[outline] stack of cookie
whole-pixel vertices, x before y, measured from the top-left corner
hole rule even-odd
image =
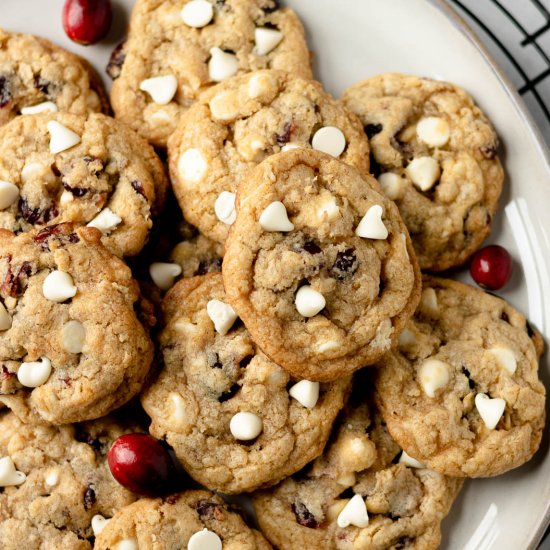
[[[354,85],[337,102],[313,79],[303,27],[295,13],[272,0],[136,0],[127,39],[114,53],[107,71],[114,79],[111,97],[114,119],[98,79],[86,62],[39,38],[0,32],[0,354],[0,548],[5,549],[258,549],[368,549],[437,548],[441,539],[441,525],[466,477],[495,476],[525,463],[538,449],[544,424],[545,391],[537,372],[543,341],[522,315],[501,299],[464,284],[432,275],[464,264],[489,233],[503,183],[497,137],[489,121],[463,90],[449,83],[395,74],[381,75]],[[116,483],[106,462],[109,449],[122,434],[147,432],[164,442],[200,489],[182,491],[180,478],[161,496],[140,497]],[[261,534],[230,505],[212,491],[235,495],[250,492]]]

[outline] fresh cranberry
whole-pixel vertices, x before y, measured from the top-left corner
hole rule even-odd
[[[64,29],[68,37],[75,42],[84,45],[89,45],[97,42],[103,38],[108,32],[111,26],[112,16],[111,0],[66,0],[63,9],[62,20]]]
[[[122,435],[115,441],[108,453],[108,463],[112,474],[119,483],[134,493],[151,496],[157,496],[165,492],[169,482],[174,476],[174,464],[170,455],[160,442],[149,435],[138,433]]]
[[[498,290],[504,287],[510,278],[512,271],[512,259],[508,251],[504,248],[498,245],[489,245],[476,252],[472,259],[470,266],[470,272],[472,277],[477,284],[482,287],[491,290]]]

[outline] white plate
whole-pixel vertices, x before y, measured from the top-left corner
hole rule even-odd
[[[315,55],[316,75],[335,96],[354,82],[380,72],[400,71],[453,81],[467,89],[494,123],[503,144],[504,162],[508,177],[491,241],[500,243],[508,248],[516,261],[514,277],[503,296],[527,315],[550,342],[550,169],[548,153],[518,96],[462,21],[438,0],[287,0],[301,16],[308,31],[310,45]],[[493,479],[469,481],[445,522],[443,549],[483,549],[516,550],[535,547],[550,519],[550,459],[548,429],[540,450],[529,464],[509,474]],[[1,0],[0,25],[9,30],[40,34],[84,56],[94,64],[103,76],[111,49],[122,37],[133,0],[115,0],[115,25],[108,37],[101,45],[86,48],[73,44],[66,38],[61,25],[62,0]],[[546,355],[540,367],[546,386],[550,387],[550,362]],[[463,272],[457,275],[468,282],[468,275]]]

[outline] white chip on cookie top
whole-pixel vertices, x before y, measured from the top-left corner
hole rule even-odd
[[[418,376],[420,384],[427,396],[433,398],[435,395],[436,391],[446,386],[450,379],[449,366],[444,362],[434,358],[428,358],[420,365]]]
[[[336,158],[340,156],[345,149],[346,145],[346,139],[343,133],[339,128],[331,126],[326,126],[317,130],[312,139],[311,144],[314,149],[328,154]]]
[[[82,323],[76,320],[69,320],[62,328],[62,345],[66,352],[77,354],[82,352],[86,337],[86,330]]]
[[[0,458],[0,487],[17,486],[22,484],[26,480],[26,476],[23,472],[17,471],[14,463],[11,457],[8,456]]]
[[[23,107],[21,110],[21,115],[33,115],[42,113],[46,112],[55,113],[59,111],[59,110],[56,104],[50,101],[46,101],[32,106]]]
[[[36,162],[27,162],[21,172],[21,179],[24,183],[34,178],[39,178],[42,180],[52,183],[56,182],[56,178],[51,170],[51,166]]]
[[[378,181],[385,195],[391,200],[395,200],[399,199],[403,197],[406,185],[404,179],[399,175],[392,172],[384,172],[378,177]]]
[[[45,298],[52,301],[61,303],[76,295],[77,289],[70,274],[58,270],[54,270],[43,280],[42,291]]]
[[[425,465],[416,459],[412,457],[404,450],[403,450],[401,455],[399,459],[399,463],[403,463],[407,466],[414,468],[423,469],[425,468]]]
[[[213,5],[209,2],[205,0],[192,0],[183,7],[181,14],[181,20],[188,26],[194,28],[201,28],[209,24],[213,18],[214,14]]]
[[[252,74],[248,83],[248,96],[253,99],[263,96],[267,96],[271,97],[277,92],[277,78],[270,73],[261,72],[256,74]]]
[[[338,516],[337,521],[337,525],[341,528],[345,528],[351,525],[361,528],[363,528],[367,526],[369,522],[369,518],[365,502],[362,496],[356,493],[345,506]]]
[[[283,34],[280,30],[264,27],[257,27],[255,30],[255,46],[254,53],[261,56],[268,54],[277,47],[283,38]]]
[[[91,524],[92,529],[94,536],[98,536],[108,524],[110,520],[99,514],[97,514],[92,517]]]
[[[184,424],[186,419],[185,410],[185,403],[182,397],[178,393],[172,392],[169,396],[172,403],[172,410],[171,417],[175,422],[179,426]]]
[[[419,139],[428,145],[434,147],[440,147],[446,144],[450,137],[450,127],[447,121],[440,117],[424,117],[417,123],[416,132]]]
[[[0,180],[0,210],[4,210],[10,206],[18,199],[19,195],[19,187],[12,183],[6,181]]]
[[[295,299],[295,305],[298,312],[305,317],[313,317],[325,308],[326,302],[324,296],[309,285],[304,285],[298,289]]]
[[[222,550],[222,542],[219,536],[213,532],[204,527],[204,529],[193,534],[190,538],[187,545],[187,550]]]
[[[288,232],[294,230],[294,225],[290,222],[285,205],[279,201],[274,201],[267,206],[260,215],[259,222],[261,226],[265,231],[276,232]]]
[[[238,61],[236,55],[224,51],[217,47],[215,47],[210,50],[211,57],[208,64],[209,77],[211,81],[220,82],[235,75],[238,70]]]
[[[317,209],[317,215],[320,220],[326,219],[330,221],[336,219],[340,212],[339,208],[334,197],[331,198],[322,203]]]
[[[317,403],[319,396],[320,385],[319,382],[313,382],[306,380],[301,380],[292,386],[289,390],[289,395],[295,399],[306,408],[313,409]]]
[[[49,470],[45,479],[45,484],[51,487],[52,487],[58,484],[59,480],[59,470],[56,468],[51,468],[53,469]]]
[[[42,357],[40,361],[26,362],[21,363],[17,372],[18,381],[25,387],[35,388],[45,384],[51,374],[52,369],[50,360],[46,357]]]
[[[169,290],[173,285],[176,277],[182,274],[182,268],[178,263],[154,262],[149,266],[149,271],[151,278],[157,287],[163,290]]]
[[[319,353],[323,353],[331,351],[335,351],[341,347],[341,343],[335,340],[327,340],[322,342],[317,345],[316,350]]]
[[[439,310],[437,295],[433,288],[428,287],[428,288],[423,289],[420,302],[420,307],[423,313],[438,314]]]
[[[138,543],[136,539],[132,538],[127,538],[120,541],[114,546],[114,550],[139,550]]]
[[[81,137],[70,129],[58,122],[52,120],[47,123],[47,128],[50,135],[50,153],[55,154],[62,152],[71,148],[81,142]]]
[[[506,400],[499,398],[491,398],[487,395],[479,392],[475,397],[475,405],[485,425],[489,430],[493,430],[495,428],[503,414],[506,406]]]
[[[87,225],[89,227],[94,227],[100,230],[103,234],[108,235],[112,231],[122,222],[122,218],[110,209],[109,208],[105,208],[90,221]]]
[[[240,107],[238,94],[232,90],[221,92],[210,99],[209,104],[210,111],[214,119],[225,121],[229,121],[235,118],[239,115]]]
[[[423,191],[427,191],[431,189],[440,177],[440,168],[439,163],[435,158],[425,156],[414,158],[406,168],[406,173],[416,187]]]
[[[140,90],[148,93],[154,103],[161,105],[165,105],[171,102],[175,95],[177,90],[178,84],[176,77],[172,74],[149,78],[142,81],[139,87]]]
[[[263,429],[263,423],[261,418],[254,413],[246,412],[239,412],[232,417],[230,423],[230,430],[232,434],[237,440],[248,441],[255,439],[259,436]]]
[[[383,221],[382,222],[383,208],[379,205],[373,205],[368,209],[355,230],[356,235],[360,237],[379,240],[385,240],[388,236],[388,231]]]
[[[7,329],[11,328],[12,323],[12,319],[6,308],[2,302],[0,302],[0,331],[9,330]]]
[[[185,182],[196,183],[202,180],[208,168],[208,164],[201,150],[197,148],[190,148],[183,152],[178,161],[178,172],[180,176]]]
[[[281,148],[281,152],[286,152],[292,150],[301,148],[302,146],[296,143],[295,143],[290,142],[286,144]]]
[[[234,223],[237,215],[235,205],[236,197],[235,193],[224,191],[222,191],[216,200],[214,206],[215,213],[218,220],[225,224],[230,225]]]
[[[226,335],[238,317],[233,308],[228,304],[215,298],[207,303],[207,311],[208,315],[214,324],[216,330],[221,336]]]
[[[500,345],[496,345],[486,351],[485,353],[493,357],[499,367],[503,369],[511,374],[515,374],[517,367],[517,360],[514,351],[508,347]]]

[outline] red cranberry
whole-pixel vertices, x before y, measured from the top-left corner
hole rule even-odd
[[[139,433],[122,435],[115,441],[108,453],[108,463],[112,474],[119,483],[134,493],[151,496],[157,496],[167,490],[167,485],[174,475],[174,464],[168,452],[159,441],[148,435]]]
[[[481,249],[474,254],[470,266],[470,272],[472,277],[477,284],[482,287],[491,290],[498,290],[505,286],[510,278],[512,271],[512,259],[508,251],[504,248],[498,245],[491,245]]]
[[[62,19],[64,29],[69,38],[75,42],[84,45],[89,45],[97,42],[103,38],[108,32],[111,25],[112,15],[111,0],[66,0],[63,8]]]

